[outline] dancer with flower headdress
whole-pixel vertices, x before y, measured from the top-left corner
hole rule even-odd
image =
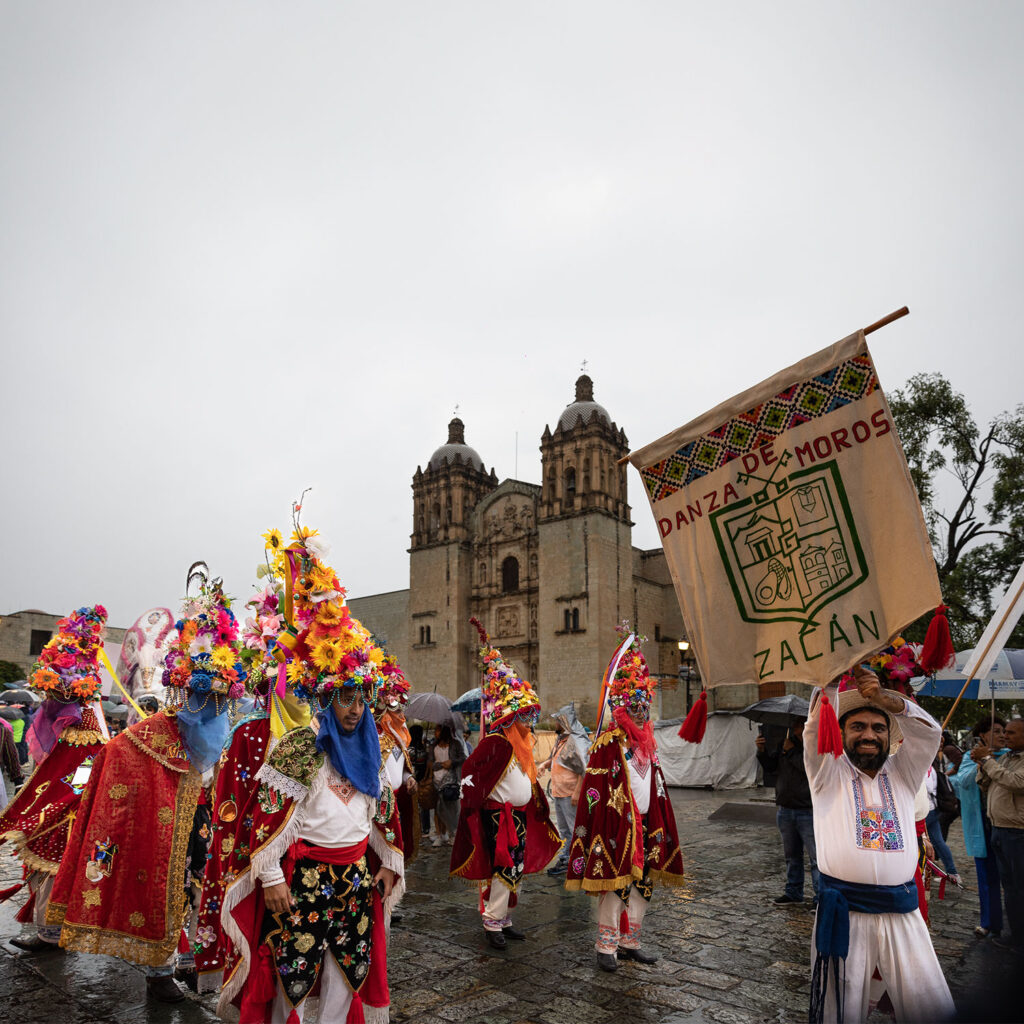
[[[482,721],[486,733],[462,767],[460,816],[451,858],[450,876],[480,882],[482,922],[488,943],[497,950],[506,949],[506,939],[523,940],[526,934],[512,926],[511,911],[516,905],[523,876],[541,871],[553,861],[562,843],[550,819],[548,803],[537,780],[532,729],[539,719],[541,703],[529,682],[520,678],[491,642],[481,622],[472,617],[481,639],[480,654],[484,665]]]
[[[288,568],[280,531],[273,529],[264,534],[266,562],[257,570],[264,587],[245,604],[251,614],[244,621],[240,654],[256,708],[237,723],[221,756],[212,803],[210,854],[204,876],[197,925],[193,939],[198,992],[217,991],[221,986],[234,949],[220,924],[226,886],[237,876],[249,870],[250,838],[258,796],[258,774],[272,748],[291,730],[309,724],[311,717],[308,701],[297,697],[287,679],[288,650],[277,642],[288,627],[285,615],[285,578]],[[293,541],[301,539],[296,525]]]
[[[194,563],[187,576],[186,593],[198,581],[199,595],[186,598],[176,640],[165,660],[164,684],[170,694],[167,708],[138,722],[109,742],[97,755],[54,884],[46,924],[60,927],[60,945],[70,950],[111,955],[147,967],[147,994],[161,1001],[176,1002],[184,997],[172,978],[176,950],[191,897],[204,870],[209,832],[209,814],[200,804],[204,785],[210,781],[229,729],[228,704],[244,693],[244,674],[237,651],[238,628],[220,581],[211,579],[205,563]]]
[[[107,613],[102,605],[79,608],[57,622],[58,633],[45,646],[28,682],[43,694],[45,699],[25,737],[37,768],[0,817],[0,843],[9,840],[22,863],[30,897],[15,918],[25,926],[22,935],[11,940],[13,945],[30,952],[59,950],[60,929],[44,923],[52,885],[66,847],[69,827],[77,810],[93,760],[107,739],[91,703],[100,699],[99,659]],[[0,894],[0,900],[5,900],[21,889],[21,884]]]
[[[404,858],[407,865],[415,859],[421,835],[419,807],[410,751],[412,739],[405,717],[404,706],[409,700],[410,685],[394,655],[385,654],[379,673],[379,684],[377,700],[374,709],[382,755],[384,772],[395,795],[401,824]]]
[[[351,615],[333,568],[325,564],[326,548],[313,532],[296,524],[295,542],[283,550],[286,566],[282,610],[285,626],[275,639],[286,666],[273,685],[276,696],[287,683],[297,698],[315,701],[316,719],[282,735],[256,773],[258,788],[237,833],[225,881],[221,925],[230,944],[218,1012],[226,1020],[238,1015],[243,1024],[266,1022],[300,1024],[318,998],[322,1024],[387,1022],[389,1014],[386,920],[404,891],[401,833],[393,792],[382,778],[381,750],[371,709],[376,697],[376,678],[385,657],[366,629]]]
[[[641,948],[641,926],[656,882],[672,886],[683,885],[683,866],[675,821],[650,722],[650,703],[654,684],[640,646],[644,639],[629,631],[625,623],[619,629],[621,639],[605,675],[597,731],[583,780],[583,792],[578,804],[565,885],[567,889],[598,894],[597,964],[603,971],[616,971],[620,959],[652,965],[659,957]]]

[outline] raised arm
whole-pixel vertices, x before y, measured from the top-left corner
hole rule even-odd
[[[803,754],[805,769],[812,791],[818,790],[824,784],[824,780],[831,775],[837,759],[830,754],[822,755],[818,753],[818,741],[821,689],[816,689],[811,700],[803,735]],[[837,688],[833,686],[826,689],[831,703],[836,703]]]

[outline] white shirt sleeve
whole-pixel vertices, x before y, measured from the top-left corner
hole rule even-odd
[[[936,755],[941,734],[941,727],[926,711],[914,702],[904,698],[904,711],[897,715],[903,735],[903,740],[898,749],[890,753],[890,770],[901,777],[910,790],[915,792],[924,780],[927,771]]]

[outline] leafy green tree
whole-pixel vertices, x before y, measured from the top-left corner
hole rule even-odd
[[[25,673],[16,663],[0,660],[0,684],[18,681],[25,678]]]
[[[940,373],[917,374],[890,396],[890,404],[930,532],[943,597],[950,610],[949,621],[956,649],[972,647],[1024,559],[1024,405],[995,417],[984,431],[980,430],[963,395]],[[929,616],[905,631],[908,639],[922,640]],[[1024,625],[1018,625],[1007,646],[1024,647]],[[939,476],[952,477],[952,488]]]

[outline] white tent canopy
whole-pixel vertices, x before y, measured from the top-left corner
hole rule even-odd
[[[708,716],[706,735],[700,745],[683,741],[678,735],[681,719],[655,723],[654,730],[661,765],[668,785],[683,787],[710,787],[717,789],[751,788],[756,785],[757,766],[755,742],[758,724],[738,715],[719,712]]]

